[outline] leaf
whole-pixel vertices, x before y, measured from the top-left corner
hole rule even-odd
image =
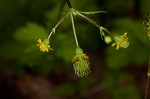
[[[79,11],[80,13],[87,14],[91,14],[104,13],[108,13],[105,11],[98,11],[86,12]]]
[[[16,40],[26,43],[36,42],[39,38],[44,39],[48,37],[47,32],[44,28],[36,23],[28,22],[30,23],[27,23],[26,27],[22,27],[17,30],[16,31],[14,35],[13,36]]]

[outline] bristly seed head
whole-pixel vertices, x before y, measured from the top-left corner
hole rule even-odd
[[[73,67],[75,71],[75,74],[79,75],[77,76],[79,77],[83,77],[88,75],[89,73],[90,75],[90,68],[89,57],[85,55],[87,54],[84,54],[82,49],[79,47],[76,49],[76,52],[75,57],[74,55],[72,62],[73,60]]]

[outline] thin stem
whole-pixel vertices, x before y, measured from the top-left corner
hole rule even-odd
[[[77,13],[78,15],[84,18],[94,25],[99,28],[103,28],[104,31],[113,37],[114,37],[114,35],[106,29],[101,26],[97,23],[88,17],[78,12]]]
[[[72,6],[69,0],[66,0],[67,3],[69,8],[72,8]]]
[[[89,21],[91,23],[95,25],[96,27],[100,28],[101,26],[97,23],[88,17],[78,12],[77,13],[77,14]]]
[[[104,31],[113,37],[116,37],[114,35],[105,28],[104,27]]]
[[[53,28],[48,37],[49,40],[52,34],[53,32],[54,34],[54,29],[56,28]]]
[[[149,98],[148,97],[148,93],[149,85],[150,73],[150,55],[149,58],[149,62],[148,67],[147,80],[146,88],[145,93],[145,99]]]
[[[48,37],[49,40],[51,36],[51,35],[56,32],[55,31],[55,30],[64,20],[70,13],[67,13],[64,15],[63,16],[58,22],[55,26],[50,33]]]
[[[71,19],[72,25],[74,36],[76,42],[77,48],[79,46],[77,38],[75,29],[73,16],[71,12]]]

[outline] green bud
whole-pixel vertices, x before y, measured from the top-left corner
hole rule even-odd
[[[105,36],[105,39],[104,37],[106,44],[108,44],[112,42],[112,40],[111,36]]]

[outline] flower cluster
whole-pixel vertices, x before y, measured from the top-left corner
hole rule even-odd
[[[75,67],[73,67],[75,71],[75,75],[76,74],[80,77],[87,76],[90,72],[90,68],[89,57],[85,54],[84,54],[82,49],[79,47],[77,47],[75,57],[74,55],[72,62],[73,62],[73,66]]]
[[[72,8],[71,4],[69,0],[67,0],[68,6],[69,6],[69,10],[65,13],[63,15],[56,25],[54,27],[50,33],[48,37],[48,38],[43,41],[42,42],[40,38],[38,41],[38,44],[37,44],[39,48],[42,52],[48,52],[50,50],[54,50],[50,47],[49,42],[49,40],[52,34],[55,34],[56,27],[57,28],[64,20],[66,18],[70,15],[72,26],[74,37],[76,43],[77,49],[76,47],[76,52],[75,56],[74,56],[72,61],[73,63],[73,67],[75,71],[75,75],[76,74],[80,77],[82,77],[87,76],[90,72],[90,68],[89,57],[84,53],[83,52],[83,51],[79,46],[77,37],[75,28],[74,19],[73,17],[76,16],[82,17],[83,18],[94,25],[98,28],[99,28],[101,37],[103,38],[101,39],[104,39],[107,44],[111,42],[112,42],[112,37],[115,42],[115,43],[112,44],[112,46],[117,45],[116,49],[118,50],[120,48],[127,48],[129,46],[129,42],[127,37],[127,33],[126,33],[123,35],[114,35],[111,33],[105,28],[101,26],[96,22],[94,21],[90,18],[85,15],[92,14],[94,14],[103,12],[106,13],[105,11],[101,11],[85,12],[79,11],[73,8]],[[109,34],[109,36],[106,36],[105,33]]]

